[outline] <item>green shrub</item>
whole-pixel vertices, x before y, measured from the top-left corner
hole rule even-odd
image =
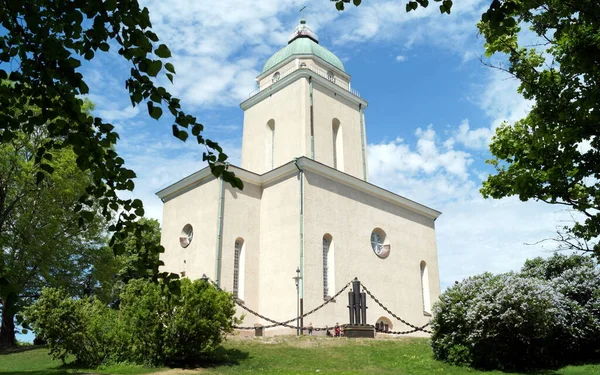
[[[178,303],[171,311],[164,338],[163,352],[170,363],[188,362],[192,359],[210,356],[222,341],[224,334],[232,332],[234,322],[233,317],[235,313],[235,305],[230,294],[218,290],[207,282],[199,281],[190,282],[187,278],[181,282],[181,292]]]
[[[38,338],[47,342],[52,356],[56,359],[60,359],[64,362],[68,355],[74,355],[83,366],[96,366],[108,357],[112,345],[106,332],[111,330],[111,324],[116,314],[94,298],[72,299],[65,291],[52,288],[44,288],[37,302],[25,309],[24,314],[27,324],[37,333]]]
[[[39,336],[48,342],[52,356],[63,360],[72,353],[83,366],[93,366],[116,362],[125,362],[149,365],[164,365],[176,363],[193,363],[211,355],[221,342],[224,335],[233,331],[235,308],[231,294],[218,290],[207,281],[182,279],[180,293],[176,295],[171,293],[162,285],[143,280],[133,280],[124,287],[119,310],[112,309],[93,298],[75,300],[58,289],[45,289],[38,301],[25,311],[24,315],[27,322]]]

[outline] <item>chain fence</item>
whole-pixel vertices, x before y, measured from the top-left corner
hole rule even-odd
[[[246,306],[237,299],[233,298],[236,305],[253,315],[273,324],[258,326],[235,326],[232,328],[243,330],[253,330],[257,328],[265,329],[277,327],[279,326],[294,329],[299,329],[302,331],[309,330],[309,327],[300,327],[290,324],[298,319],[302,319],[314,313],[333,301],[351,285],[353,281],[350,281],[333,296],[320,305],[305,313],[297,317],[281,322],[269,318],[257,312]],[[426,329],[431,323],[431,321],[422,326],[416,326],[409,323],[395,314],[379,301],[361,282],[361,288],[385,311],[404,324],[414,329],[411,330],[401,331],[386,331],[381,333],[400,335],[408,334],[420,331],[427,333],[431,333],[431,331]],[[335,327],[334,326],[316,327],[310,327],[315,331],[325,331],[333,329]],[[223,291],[214,281],[206,277],[209,282],[218,289]]]
[[[333,301],[350,286],[352,282],[349,282],[343,287],[333,296],[320,305],[298,317],[297,317],[281,322],[276,321],[265,316],[247,307],[235,298],[233,298],[234,302],[240,307],[251,314],[269,322],[273,324],[258,327],[240,326],[234,326],[235,329],[248,330],[253,330],[256,328],[266,329],[280,326],[295,329],[299,328],[294,325],[288,324],[295,321],[298,319],[302,319],[312,314],[322,308],[326,305]],[[327,326],[325,327],[312,327],[313,331],[318,331],[332,329],[332,327]],[[210,283],[218,289],[223,291],[213,280],[206,278]],[[308,330],[310,327],[298,327],[302,330]]]
[[[361,281],[361,287],[382,309],[401,322],[410,327],[414,330],[404,331],[388,331],[384,333],[393,334],[407,334],[415,332],[420,331],[427,333],[431,333],[431,331],[424,328],[428,327],[431,323],[431,321],[422,326],[416,326],[406,321],[395,314],[384,305],[366,288]]]
[[[274,324],[262,326],[260,327],[264,329],[271,328],[278,326],[284,326],[284,327],[296,329],[298,327],[288,324],[298,319],[302,319],[312,314],[322,308],[328,304],[336,298],[350,286],[351,282],[349,282],[333,296],[320,305],[298,317],[293,318],[282,322],[278,322],[274,320],[270,319],[247,307],[234,298],[234,302],[243,309],[256,316]],[[326,327],[313,327],[312,329],[316,331],[325,330],[329,328],[328,326]],[[245,327],[237,326],[233,328],[240,329],[253,329],[256,327]],[[308,330],[308,327],[300,327],[301,330]]]

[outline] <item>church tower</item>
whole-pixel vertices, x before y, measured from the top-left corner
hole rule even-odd
[[[302,321],[321,328],[348,321],[348,311],[343,292],[355,276],[374,293],[387,309],[370,300],[367,323],[385,330],[409,330],[426,324],[431,316],[431,306],[440,294],[434,223],[440,212],[368,182],[364,111],[368,103],[350,87],[350,77],[340,59],[319,44],[317,37],[303,19],[291,36],[287,45],[268,59],[257,78],[258,88],[240,105],[244,112],[242,155],[242,168],[232,165],[227,166],[244,182],[243,190],[236,189],[213,175],[208,166],[157,192],[164,204],[161,243],[166,248],[160,259],[164,262],[163,270],[193,279],[207,276],[221,288],[232,293],[238,306],[239,315],[246,314],[243,327],[267,326],[266,335],[293,333],[288,327],[270,325],[274,322],[293,322],[299,309],[312,312]],[[254,334],[254,329],[239,328],[243,334]],[[394,319],[399,315],[413,327]],[[414,335],[426,334],[417,330]]]
[[[366,137],[364,115],[367,102],[351,89],[350,78],[341,60],[331,52],[320,45],[316,35],[303,19],[289,38],[289,44],[268,59],[257,79],[258,89],[240,105],[244,112],[244,124],[242,154],[242,168],[259,174],[263,174],[291,161],[296,157],[304,156],[363,180],[367,181]]]

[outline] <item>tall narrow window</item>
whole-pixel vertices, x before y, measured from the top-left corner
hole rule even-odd
[[[335,277],[334,262],[334,248],[333,241],[331,235],[327,234],[323,238],[323,294],[325,299],[330,298],[333,293],[335,286],[335,282],[334,275]]]
[[[338,170],[343,171],[344,167],[343,161],[344,163],[343,155],[342,128],[339,120],[334,118],[332,122],[332,138],[333,142],[332,146],[333,154],[333,167]]]
[[[266,167],[267,171],[274,169],[274,161],[275,139],[275,121],[272,119],[267,122],[266,131],[265,153]]]
[[[234,264],[233,287],[233,297],[242,300],[244,299],[244,292],[245,270],[245,262],[244,239],[239,238],[235,241]]]
[[[431,314],[431,307],[429,287],[429,280],[427,266],[425,261],[420,262],[421,288],[422,286],[422,297],[423,309],[424,313]]]

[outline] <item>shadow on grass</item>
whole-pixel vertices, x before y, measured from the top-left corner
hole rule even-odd
[[[239,350],[240,349],[226,348],[220,346],[209,356],[199,358],[197,362],[193,363],[174,363],[172,367],[189,369],[212,368],[222,367],[237,366],[244,360],[249,359],[249,353]]]
[[[24,346],[16,347],[5,349],[0,349],[0,355],[5,355],[19,353],[37,349],[42,348],[45,346],[43,345],[27,345],[29,346]]]
[[[580,360],[566,361],[554,367],[539,369],[532,369],[510,370],[502,370],[506,374],[516,374],[539,375],[560,375],[564,374],[563,369],[567,367],[573,366],[600,365],[600,359],[591,359],[589,360]],[[480,371],[486,371],[485,369]]]

